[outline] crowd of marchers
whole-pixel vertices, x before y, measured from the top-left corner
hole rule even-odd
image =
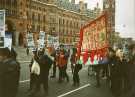
[[[105,57],[102,58],[102,60],[99,60],[98,65],[94,66],[92,66],[93,71],[96,73],[96,77],[97,85],[95,86],[100,87],[101,83],[100,82],[101,78],[105,78],[107,83],[109,83],[109,87],[111,91],[114,96],[115,97],[135,97],[135,65],[135,45],[133,44],[131,45],[126,45],[122,48],[123,47],[115,48],[117,49],[108,48],[108,52]]]
[[[60,84],[65,81],[69,83],[69,77],[67,71],[68,63],[69,59],[71,64],[70,64],[73,76],[73,86],[78,87],[80,84],[79,72],[82,68],[83,63],[80,59],[80,57],[77,52],[77,48],[72,48],[72,55],[69,49],[68,51],[62,44],[56,49],[49,48],[41,49],[33,49],[32,52],[32,57],[31,61],[29,65],[30,75],[30,87],[28,91],[28,97],[31,97],[38,96],[41,87],[39,86],[43,85],[44,91],[44,95],[47,96],[51,90],[48,89],[49,86],[48,83],[49,72],[52,66],[53,74],[49,77],[53,78],[56,78],[56,68],[58,68],[59,74],[58,79],[58,83]],[[99,88],[100,84],[100,74],[101,74],[107,78],[107,82],[109,82],[110,86],[110,88],[115,97],[135,97],[135,68],[135,47],[134,45],[126,46],[127,50],[128,48],[128,53],[126,52],[121,48],[114,49],[110,48],[109,48],[107,53],[105,57],[98,61],[98,65],[93,66],[95,72],[96,72],[97,85]],[[12,48],[10,51],[8,48],[0,48],[0,97],[16,97],[18,91],[20,72],[20,63],[16,60],[17,55],[16,51]],[[29,51],[27,47],[27,54],[29,54]],[[104,72],[99,72],[102,71]]]
[[[59,72],[58,84],[59,83],[61,83],[65,81],[69,82],[69,77],[67,73],[67,67],[70,54],[70,51],[65,49],[63,44],[61,44],[58,49],[47,48],[45,49],[43,48],[39,49],[35,49],[37,48],[32,49],[32,57],[31,61],[29,65],[30,75],[30,87],[27,95],[30,97],[38,96],[41,87],[39,86],[43,85],[44,90],[44,94],[46,97],[49,93],[48,88],[49,87],[48,84],[49,71],[52,66],[53,70],[53,74],[49,77],[54,78],[56,77],[56,68],[58,68]],[[18,89],[19,84],[20,70],[20,63],[16,60],[17,55],[16,51],[12,48],[11,50],[7,48],[1,48],[0,51],[0,97],[16,97]],[[80,82],[79,76],[78,72],[81,70],[82,66],[82,65],[79,61],[79,57],[77,54],[77,50],[78,49],[74,48],[70,59],[72,66],[73,82],[73,86],[79,86]],[[27,47],[26,51],[28,55],[29,53],[29,51]]]
[[[42,83],[44,87],[44,91],[45,95],[48,95],[48,83],[49,71],[51,67],[53,68],[53,74],[49,77],[54,78],[56,77],[56,68],[60,69],[59,70],[59,74],[58,83],[61,83],[66,80],[68,83],[69,81],[69,77],[67,73],[67,69],[68,61],[70,55],[70,51],[65,49],[64,47],[65,46],[61,44],[59,48],[55,50],[55,49],[50,48],[46,49],[42,49],[38,50],[37,49],[33,50],[33,57],[31,61],[30,68],[30,89],[29,89],[30,91],[28,95],[32,97],[37,94],[40,90],[40,87]],[[73,82],[73,86],[79,86],[80,82],[79,75],[78,73],[82,67],[82,64],[79,63],[79,58],[77,54],[77,50],[75,47],[74,49],[70,59],[72,65]],[[53,66],[51,66],[52,64]]]

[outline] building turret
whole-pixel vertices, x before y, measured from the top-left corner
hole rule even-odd
[[[88,4],[83,2],[83,0],[80,0],[79,3],[80,10],[79,8],[80,12],[81,13],[83,13],[81,14],[85,13],[86,9],[87,11],[87,6]]]

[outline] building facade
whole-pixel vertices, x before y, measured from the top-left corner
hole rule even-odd
[[[26,40],[25,35],[26,37],[27,32],[33,32],[36,37],[40,31],[45,31],[47,35],[48,34],[55,36],[59,36],[59,42],[62,43],[67,44],[71,44],[75,43],[79,41],[79,32],[81,27],[88,22],[89,22],[98,16],[101,12],[101,11],[98,7],[93,10],[88,9],[87,7],[87,3],[85,3],[82,1],[79,2],[79,4],[75,4],[75,0],[71,0],[71,2],[68,0],[0,0],[0,9],[6,9],[6,20],[10,22],[12,24],[13,28],[12,32],[14,33],[14,44],[18,45],[18,44],[22,45],[26,44]]]
[[[107,20],[108,18],[107,22],[108,20],[107,25],[108,32],[109,34],[108,33],[109,36],[110,41],[109,39],[110,42],[110,46],[113,46],[115,41],[115,0],[103,0],[103,9],[107,14]]]

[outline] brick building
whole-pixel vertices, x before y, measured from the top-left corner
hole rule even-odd
[[[98,6],[93,10],[88,9],[87,7],[87,3],[85,3],[82,1],[79,2],[79,4],[75,4],[75,0],[71,0],[71,2],[68,0],[0,0],[0,9],[6,9],[6,20],[12,24],[12,28],[13,28],[12,32],[14,33],[14,44],[19,45],[17,44],[23,45],[27,42],[26,41],[25,37],[27,32],[30,31],[37,35],[39,31],[45,31],[47,35],[48,34],[56,36],[59,36],[59,42],[61,43],[70,44],[78,41],[79,35],[79,31],[80,29],[83,25],[97,17],[101,12],[100,8],[98,8]]]

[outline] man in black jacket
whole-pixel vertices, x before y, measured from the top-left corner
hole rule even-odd
[[[36,84],[34,88],[34,89],[29,96],[33,97],[33,96],[37,94],[37,91],[38,93],[40,89],[40,85],[43,84],[44,90],[47,96],[48,94],[48,81],[49,71],[53,62],[50,57],[46,54],[44,54],[40,56],[38,60],[36,60],[38,63],[40,67],[40,73],[39,78],[37,83],[36,81]]]
[[[0,89],[1,87],[0,92],[0,97],[16,97],[17,92],[19,83],[20,68],[20,64],[15,60],[11,54],[11,51],[7,48],[2,49],[0,51],[2,51],[1,56],[1,57],[3,60],[1,61],[0,68],[1,69],[0,72]]]

